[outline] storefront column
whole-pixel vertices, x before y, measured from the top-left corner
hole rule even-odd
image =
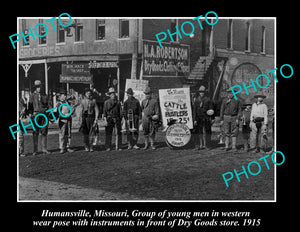
[[[48,94],[48,68],[46,60],[45,61],[44,65],[45,71],[45,93]]]
[[[120,68],[118,63],[117,72],[117,83],[118,81],[117,87],[117,91],[118,97],[120,100]]]

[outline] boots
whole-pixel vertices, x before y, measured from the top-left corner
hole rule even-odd
[[[232,151],[237,151],[236,144],[236,140],[237,138],[236,137],[232,137]]]
[[[156,149],[154,145],[154,138],[150,136],[149,138],[150,142],[150,146],[152,150],[155,150]]]
[[[244,151],[247,152],[249,151],[248,146],[248,142],[245,142],[244,145]]]
[[[225,150],[228,151],[229,149],[229,138],[227,135],[225,138]]]
[[[33,154],[31,155],[35,156],[33,155],[37,155],[38,149],[38,137],[39,135],[35,133],[33,133]]]
[[[145,134],[145,146],[143,148],[144,150],[148,149],[149,143],[149,136],[146,136]]]
[[[48,151],[47,148],[47,135],[41,135],[41,142],[42,150],[43,154],[50,154],[52,153]]]

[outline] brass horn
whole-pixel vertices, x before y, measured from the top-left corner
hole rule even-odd
[[[131,109],[128,110],[128,116],[127,114],[128,118],[128,127],[130,132],[134,132],[137,131],[137,130],[134,125],[134,117],[133,110]]]

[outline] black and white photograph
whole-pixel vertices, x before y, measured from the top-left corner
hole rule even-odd
[[[113,6],[85,2],[71,3],[79,8],[63,7],[58,4],[46,3],[35,9],[32,4],[17,8],[4,21],[5,52],[2,69],[2,113],[6,118],[7,142],[2,143],[3,174],[3,200],[8,204],[3,222],[16,230],[64,232],[120,231],[124,232],[143,231],[264,231],[294,228],[296,224],[297,176],[298,115],[297,110],[297,54],[296,15],[288,3],[266,7],[252,2],[226,3],[224,8],[216,2],[208,4],[187,2],[160,4],[154,2],[126,3],[127,7],[115,2]],[[14,211],[14,216],[8,214],[8,210]]]
[[[274,201],[276,196],[274,191],[275,171],[272,154],[274,150],[275,94],[274,82],[275,54],[276,18],[221,18],[211,11],[206,18],[73,18],[66,14],[50,23],[48,18],[19,18],[19,30],[26,34],[26,40],[18,42],[18,98],[20,126],[11,127],[12,132],[20,128],[18,135],[19,151],[19,201],[34,201],[108,201],[156,201],[255,200]]]

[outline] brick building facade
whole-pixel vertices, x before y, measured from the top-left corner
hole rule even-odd
[[[46,92],[57,91],[60,87],[71,88],[79,92],[91,84],[103,95],[111,85],[119,89],[121,100],[124,95],[126,78],[147,79],[156,93],[159,88],[171,88],[189,86],[192,91],[196,91],[200,85],[204,85],[208,88],[210,96],[217,99],[223,96],[224,89],[235,83],[240,83],[256,77],[260,73],[265,73],[274,68],[274,36],[275,19],[240,19],[233,18],[225,19],[219,18],[218,22],[213,27],[207,24],[202,19],[203,30],[201,30],[197,21],[190,18],[131,18],[127,19],[113,18],[73,18],[72,25],[66,28],[61,27],[57,20],[53,21],[57,28],[55,32],[48,22],[48,34],[42,38],[36,37],[36,41],[29,37],[29,45],[19,40],[19,86],[21,90],[30,89],[33,84],[34,80],[40,79],[45,84]],[[167,31],[176,32],[176,25],[179,29],[181,24],[187,20],[193,23],[195,29],[193,36],[187,36],[181,33],[181,39],[178,33],[173,35],[174,42],[170,43],[170,36],[165,40],[168,51],[183,50],[188,52],[188,60],[173,59],[155,60],[162,63],[176,68],[174,72],[166,72],[159,75],[145,74],[145,44],[150,46],[151,43],[156,43],[153,47],[157,49],[156,34]],[[91,68],[92,83],[61,83],[60,76],[62,72],[62,64],[87,64],[94,63],[96,68]],[[33,29],[37,23],[45,22],[46,19],[20,18],[19,23],[19,34],[21,31],[28,32],[29,27]],[[272,97],[273,92],[273,82],[271,87],[264,90],[268,96]],[[178,63],[187,67],[188,73],[175,67]],[[40,34],[44,33],[42,26],[38,28]],[[220,77],[225,60],[224,75]],[[216,89],[219,79],[221,85]],[[28,69],[27,76],[25,70]]]

